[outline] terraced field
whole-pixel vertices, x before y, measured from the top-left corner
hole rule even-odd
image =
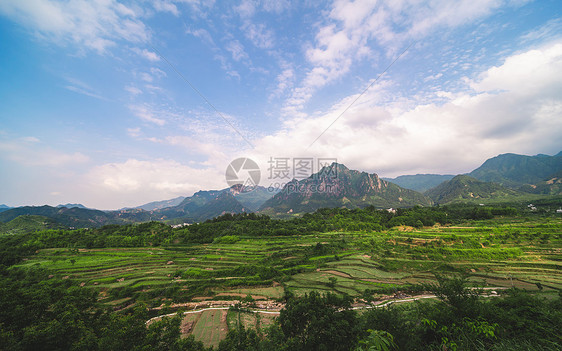
[[[434,280],[433,272],[467,272],[473,283],[480,286],[517,286],[522,288],[551,290],[562,288],[561,260],[562,256],[562,220],[553,218],[533,221],[517,220],[473,222],[464,226],[432,227],[417,230],[406,227],[396,228],[383,232],[339,232],[302,236],[276,237],[246,237],[233,244],[200,244],[164,247],[103,249],[45,249],[28,258],[22,266],[39,265],[55,272],[53,279],[73,279],[85,287],[99,289],[101,301],[119,308],[142,300],[156,307],[163,303],[208,299],[226,300],[241,299],[249,295],[254,299],[279,299],[287,288],[298,294],[312,290],[331,291],[360,297],[366,290],[381,294],[411,288],[417,284]]]
[[[514,286],[551,295],[562,288],[562,218],[532,220],[516,219],[471,222],[461,226],[437,226],[420,229],[398,227],[382,232],[335,232],[312,235],[273,237],[244,237],[232,244],[216,243],[140,248],[73,249],[45,249],[28,258],[20,266],[40,266],[54,272],[50,279],[72,279],[85,288],[98,289],[100,301],[116,309],[126,308],[142,301],[155,309],[156,315],[171,311],[165,307],[190,301],[199,302],[192,306],[212,305],[214,300],[272,301],[282,298],[286,290],[298,295],[313,290],[363,297],[379,298],[397,291],[421,290],[421,283],[435,282],[434,272],[465,272],[474,286],[503,287]],[[235,311],[211,310],[186,315],[181,326],[185,335],[192,334],[207,345],[217,346],[229,330],[239,325],[263,328],[272,322],[273,315],[244,313],[239,316]]]

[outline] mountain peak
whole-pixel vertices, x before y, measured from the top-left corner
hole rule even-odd
[[[262,205],[261,210],[277,213],[291,213],[310,212],[323,207],[337,207],[358,208],[372,205],[378,207],[404,207],[418,205],[430,205],[431,201],[423,195],[412,190],[402,188],[379,178],[377,174],[348,169],[345,165],[336,162],[324,167],[310,177],[300,180],[294,179],[290,182],[277,194]]]
[[[338,172],[343,172],[348,173],[352,171],[343,164],[335,162],[333,162],[329,165],[326,165],[321,168],[318,172],[312,175],[314,177],[324,177],[337,176]]]

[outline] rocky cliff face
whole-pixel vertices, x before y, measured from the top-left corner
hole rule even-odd
[[[393,207],[405,207],[417,205],[431,205],[431,200],[418,192],[402,188],[394,184],[381,179],[378,175],[349,169],[341,164],[334,163],[308,178],[301,180],[294,179],[285,185],[281,191],[262,205],[261,210],[269,213],[296,212],[310,212],[323,207],[342,207],[352,208],[365,207],[371,205],[382,208]]]

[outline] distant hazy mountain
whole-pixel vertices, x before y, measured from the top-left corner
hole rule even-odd
[[[487,160],[478,168],[468,174],[479,180],[489,182],[495,182],[502,185],[513,188],[518,188],[525,184],[534,184],[539,183],[561,171],[562,171],[562,151],[554,156],[550,156],[542,154],[531,156],[519,155],[510,153],[506,154],[502,154]]]
[[[172,208],[164,209],[159,212],[168,212],[179,218],[178,212],[183,212],[186,214],[181,216],[193,219],[199,221],[208,219],[226,213],[231,213],[252,212],[257,210],[263,203],[274,195],[265,188],[260,186],[251,191],[245,191],[242,185],[234,185],[232,187],[220,190],[200,191],[190,197],[186,197],[180,204]]]
[[[130,216],[127,218],[134,218],[137,216],[144,217],[148,216],[152,220],[175,220],[178,222],[198,222],[228,213],[252,212],[252,209],[248,208],[238,201],[236,197],[240,192],[237,186],[220,190],[203,190],[196,192],[193,196],[183,198],[180,203],[174,206],[145,211],[141,209],[127,210],[121,210],[122,216]]]
[[[217,194],[217,196],[211,199],[194,211],[192,210],[189,217],[197,221],[202,221],[222,215],[226,213],[234,213],[251,212],[244,207],[234,196],[233,194],[227,191],[224,191]]]
[[[236,199],[246,208],[253,212],[258,210],[264,203],[275,195],[279,191],[269,191],[266,187],[258,186],[251,191],[246,192],[244,191],[239,191],[238,187],[234,186],[230,189]]]
[[[46,206],[26,206],[14,208],[0,213],[0,222],[9,222],[22,215],[27,215],[42,216],[50,218],[67,227],[95,227],[106,224],[112,224],[127,223],[125,219],[120,218],[112,213],[96,210],[74,207],[72,208]]]
[[[146,211],[150,211],[169,207],[173,207],[178,205],[187,197],[183,196],[181,196],[169,200],[157,201],[152,202],[139,206],[133,208],[140,209],[142,209]]]
[[[196,192],[192,197],[186,197],[181,203],[173,208],[177,210],[182,210],[188,213],[196,210],[200,208],[209,202],[218,198],[221,194],[225,192],[225,190],[203,190]]]
[[[454,175],[425,174],[424,174],[418,174],[414,175],[405,175],[399,176],[395,178],[381,178],[398,185],[403,188],[414,190],[419,192],[423,192],[430,189],[435,187],[445,181],[452,179]]]
[[[562,152],[554,156],[543,155],[527,156],[512,154],[503,154],[488,160],[469,175],[457,176],[448,180],[452,175],[423,174],[403,176],[392,179],[381,179],[377,175],[348,169],[344,165],[335,163],[306,179],[290,181],[280,192],[274,194],[261,186],[250,192],[246,192],[239,186],[218,190],[202,190],[192,196],[153,202],[134,208],[115,211],[101,211],[87,208],[80,204],[66,204],[55,207],[47,206],[28,206],[13,208],[0,204],[0,228],[22,215],[41,216],[49,218],[57,224],[67,227],[95,227],[108,224],[120,224],[151,221],[191,222],[202,221],[227,213],[253,212],[257,210],[265,214],[280,215],[308,212],[324,207],[336,207],[359,208],[371,205],[379,208],[406,207],[417,205],[428,206],[434,203],[446,203],[460,201],[476,201],[480,199],[509,200],[525,194],[557,195],[562,194]],[[434,184],[440,184],[423,194],[412,189],[424,190]],[[33,226],[40,227],[41,219],[34,220]]]
[[[184,197],[177,205],[163,208],[156,208],[152,210],[137,208],[124,209],[116,211],[103,211],[88,209],[81,205],[69,204],[56,207],[46,206],[27,206],[10,209],[0,213],[0,222],[8,222],[25,215],[42,216],[47,217],[66,227],[96,227],[108,224],[121,224],[138,222],[176,220],[180,222],[193,222],[202,221],[228,213],[251,212],[265,201],[270,196],[265,188],[261,187],[249,193],[241,192],[239,188],[235,186],[221,190],[200,191],[189,197]],[[179,198],[153,203],[153,207],[162,206],[167,203],[177,202]],[[242,204],[237,198],[244,202],[254,206],[254,208]]]
[[[341,164],[334,163],[330,167],[325,167],[317,173],[303,180],[292,180],[277,194],[262,205],[260,211],[273,214],[311,212],[324,207],[336,207],[359,208],[371,205],[381,208],[398,207],[405,207],[417,205],[431,206],[432,201],[425,196],[415,191],[404,188],[379,178],[378,175],[349,169]]]
[[[486,182],[480,181],[467,175],[458,175],[448,181],[442,183],[436,187],[427,191],[425,195],[429,196],[435,203],[444,204],[454,202],[463,202],[469,200],[498,199],[507,198],[514,196],[521,195],[521,193],[515,190],[504,187],[496,183]]]
[[[174,207],[189,211],[201,206],[211,199],[216,197],[219,193],[229,191],[244,207],[244,208],[250,211],[255,211],[267,200],[273,196],[277,192],[271,192],[267,189],[261,186],[258,186],[251,191],[245,191],[242,189],[242,185],[234,185],[233,187],[220,190],[213,190],[207,191],[203,190],[196,193],[190,197],[183,196],[168,200],[151,202],[141,206],[135,207],[135,209],[141,209],[148,211],[161,210]],[[132,209],[130,208],[126,208],[122,210]]]
[[[88,208],[81,204],[74,204],[69,203],[65,204],[60,204],[55,207],[59,208],[63,208],[61,207],[68,208],[79,208],[86,209]]]

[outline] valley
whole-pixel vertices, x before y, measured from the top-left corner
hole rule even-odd
[[[274,235],[252,228],[265,218],[231,217],[206,224],[217,234],[212,240],[180,235],[186,228],[170,230],[156,224],[138,234],[160,239],[156,246],[154,241],[135,247],[115,247],[85,248],[78,242],[62,247],[49,247],[49,241],[61,243],[55,231],[51,231],[50,238],[38,237],[45,247],[30,255],[14,267],[45,270],[43,279],[68,281],[83,289],[95,291],[97,302],[122,313],[133,310],[139,304],[147,306],[153,316],[193,310],[199,312],[182,316],[184,336],[192,335],[206,346],[217,346],[236,322],[237,312],[231,306],[266,311],[279,311],[284,307],[287,296],[304,296],[314,291],[351,297],[358,308],[427,294],[427,286],[436,282],[436,275],[462,274],[471,288],[489,288],[501,294],[501,290],[517,288],[550,298],[555,297],[562,288],[561,260],[562,218],[554,213],[547,215],[529,212],[525,215],[503,216],[487,219],[470,219],[479,206],[443,210],[450,216],[456,211],[465,213],[450,223],[415,227],[379,219],[378,230],[351,229],[350,224],[372,223],[374,218],[388,211],[368,210],[327,210],[300,221],[299,234]],[[272,324],[274,316],[266,317],[244,312],[245,325],[256,325],[255,317],[261,319],[261,329]],[[315,221],[323,221],[337,230],[313,230]],[[422,209],[402,213],[403,218],[416,218]],[[201,308],[221,308],[212,316]],[[237,234],[243,228],[241,232],[256,233],[250,236]],[[112,235],[135,235],[131,232],[120,234],[114,231]],[[114,245],[108,236],[104,245]],[[424,215],[431,219],[431,212]]]
[[[113,211],[99,211],[79,204],[11,207],[4,205],[0,214],[0,290],[7,298],[0,303],[0,340],[15,350],[47,338],[56,345],[87,343],[89,349],[116,349],[249,350],[308,350],[308,338],[317,338],[314,344],[341,350],[360,350],[358,345],[381,340],[396,342],[396,348],[405,350],[454,349],[459,344],[471,350],[513,350],[514,344],[556,351],[562,342],[553,330],[562,319],[559,306],[562,289],[562,198],[559,174],[561,156],[526,156],[507,154],[489,160],[468,175],[422,175],[396,177],[401,186],[372,173],[356,171],[336,163],[305,179],[294,179],[278,192],[258,187],[247,193],[240,184],[221,190],[202,190],[191,195]],[[7,332],[1,321],[12,321]],[[52,330],[51,323],[58,323],[58,333]],[[518,325],[533,326],[523,332]],[[541,164],[544,169],[537,173],[534,167]]]

